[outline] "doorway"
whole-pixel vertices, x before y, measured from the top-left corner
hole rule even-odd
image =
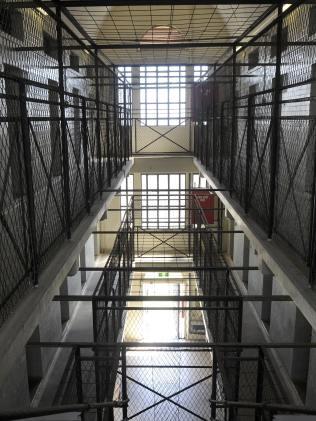
[[[174,301],[144,301],[143,306],[145,309],[143,313],[143,322],[142,324],[143,330],[142,334],[144,342],[170,342],[184,339],[185,329],[184,311],[175,309],[181,307],[181,303]],[[178,295],[180,295],[180,285],[178,284],[167,282],[147,282],[143,283],[143,296],[172,296],[176,286],[178,290]],[[158,307],[160,309],[154,309]]]

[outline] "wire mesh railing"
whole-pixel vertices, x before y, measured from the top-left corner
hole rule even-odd
[[[153,343],[129,342],[103,345],[97,344],[35,343],[31,346],[69,349],[71,356],[68,375],[63,378],[58,388],[64,393],[63,398],[57,405],[91,404],[105,402],[113,402],[112,406],[104,409],[98,408],[95,415],[101,420],[111,420],[131,419],[142,420],[156,417],[178,419],[207,419],[231,420],[246,419],[260,421],[272,420],[276,414],[312,413],[316,411],[306,407],[291,406],[284,400],[280,386],[275,380],[274,373],[270,369],[266,354],[267,349],[279,348],[312,347],[316,344],[270,344],[260,345],[228,343],[184,342],[173,342]],[[231,392],[225,385],[225,378],[229,369],[230,380],[234,377],[239,387],[238,398],[232,398]],[[221,369],[220,365],[228,367],[226,372]],[[221,354],[221,363],[216,357]]]
[[[200,112],[193,122],[195,154],[200,160],[230,191],[243,207],[246,213],[251,214],[268,236],[280,240],[292,249],[310,268],[309,279],[312,286],[315,279],[315,173],[315,69],[314,62],[315,48],[313,44],[315,33],[315,17],[313,5],[295,3],[285,10],[279,7],[279,16],[255,37],[253,41],[263,44],[255,46],[251,45],[238,49],[232,57],[219,66],[215,66],[209,81],[200,84],[201,95],[205,98],[205,93],[209,92],[207,101],[200,101]]]
[[[122,124],[122,119],[114,116],[115,106],[101,103],[107,112],[103,117],[107,124],[116,124],[123,134],[118,147],[114,150],[112,145],[118,143],[118,138],[113,138],[113,132],[96,136],[96,101],[79,95],[64,93],[67,103],[67,111],[63,119],[60,113],[59,88],[0,73],[0,82],[2,87],[1,100],[3,113],[0,119],[1,153],[0,176],[0,233],[1,243],[0,260],[2,269],[1,274],[1,300],[0,325],[6,320],[20,299],[32,284],[37,284],[39,274],[63,240],[71,236],[71,232],[89,211],[98,194],[102,194],[113,178],[127,161],[130,148],[130,127]],[[117,107],[118,112],[128,120],[128,111]]]

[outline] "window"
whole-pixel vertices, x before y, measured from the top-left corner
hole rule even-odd
[[[129,106],[129,97],[126,91],[125,94],[125,99],[124,96],[124,79],[127,84],[131,85],[132,81],[132,69],[129,65],[125,67],[118,67],[118,76],[120,77],[119,81],[118,90],[118,101],[119,105],[124,106],[124,105]]]
[[[5,6],[0,6],[0,30],[4,32],[21,41],[25,40],[24,39],[23,20],[23,15],[16,10]]]
[[[286,50],[287,46],[288,35],[288,31],[287,27],[286,27],[282,29],[281,52],[282,52]],[[271,37],[271,41],[274,45],[271,46],[271,58],[277,57],[276,56],[277,50],[277,46],[276,44],[277,40],[277,36],[276,34]]]
[[[250,70],[257,66],[259,62],[259,49],[256,49],[249,53],[248,58],[248,70]]]
[[[48,93],[49,107],[50,117],[56,119],[50,121],[50,128],[51,150],[51,154],[52,176],[60,176],[62,171],[61,158],[60,132],[59,121],[59,95],[57,91],[50,89]],[[48,81],[48,85],[54,88],[58,88],[58,83],[54,81],[49,79]]]
[[[22,170],[23,154],[23,149],[21,135],[21,131],[19,126],[17,117],[20,112],[20,107],[18,99],[7,98],[6,101],[8,119],[15,119],[8,122],[8,141],[10,148],[11,163],[10,164],[11,173],[12,193],[14,199],[20,198],[25,193],[25,183]],[[6,95],[14,97],[14,96],[19,97],[19,88],[18,83],[12,80],[5,79],[5,91]],[[4,64],[4,73],[12,75],[21,78],[25,78],[26,74],[24,71],[17,67],[6,64]]]
[[[309,36],[315,34],[316,30],[316,6],[312,6],[310,9],[309,16],[309,30],[308,32]]]
[[[47,33],[45,32],[43,32],[43,49],[45,54],[46,54],[52,58],[57,60],[58,58],[58,51],[57,40]]]
[[[141,124],[151,126],[170,126],[185,125],[185,120],[186,90],[185,86],[186,80],[186,66],[147,66],[145,67],[140,67],[140,95],[141,117]]]
[[[79,56],[78,56],[75,54],[71,53],[70,56],[70,68],[76,71],[77,72],[79,72]]]
[[[155,229],[184,228],[185,224],[185,195],[183,191],[185,188],[185,174],[159,174],[147,175],[142,175],[142,228]],[[168,192],[169,189],[175,190],[179,190],[179,192]]]
[[[126,210],[130,202],[132,195],[133,197],[134,180],[133,176],[134,177],[131,173],[130,175],[124,179],[121,185],[121,190],[123,190],[120,195],[121,197],[121,220],[123,220]]]
[[[194,82],[200,81],[204,81],[208,79],[209,66],[205,65],[195,65],[194,68]]]
[[[199,174],[193,174],[192,177],[192,188],[207,188],[208,186],[207,180],[202,176]]]

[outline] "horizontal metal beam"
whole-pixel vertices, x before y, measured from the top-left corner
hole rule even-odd
[[[137,301],[146,302],[150,301],[157,302],[161,301],[188,302],[227,302],[234,301],[232,302],[240,301],[244,302],[248,301],[255,302],[284,301],[292,301],[291,297],[287,295],[261,296],[261,295],[232,296],[225,295],[215,296],[170,296],[142,296],[138,295],[130,296],[117,296],[75,295],[55,295],[52,301],[97,301],[126,302],[139,302]],[[199,310],[203,307],[195,309]],[[143,309],[141,307],[137,309]]]
[[[215,234],[219,233],[226,234],[243,234],[244,232],[240,230],[199,230],[193,228],[190,230],[171,230],[173,229],[167,230],[162,229],[160,230],[129,230],[127,229],[123,231],[117,230],[106,230],[92,231],[92,234],[116,234],[127,233],[127,232],[131,234],[145,234],[149,235],[154,234],[192,234],[196,233],[203,234]]]
[[[158,206],[160,207],[154,206],[146,206],[146,209],[151,210],[186,210],[199,211],[202,209],[187,207],[179,205],[178,207],[170,206],[171,207],[165,206]],[[220,211],[225,209],[223,208],[205,208],[203,207],[202,211]],[[107,209],[106,212],[115,212],[119,211],[126,210],[125,206],[124,208],[117,208]],[[134,209],[135,213],[137,212],[141,212],[142,211],[141,207],[140,209]]]
[[[281,415],[284,411],[289,417],[289,414],[303,414],[316,415],[316,409],[304,406],[297,406],[285,404],[279,404],[261,403],[242,401],[221,401],[210,399],[209,402],[215,404],[217,408],[242,408],[257,409],[261,409],[268,412],[275,413],[280,413],[277,415]]]
[[[182,352],[184,348],[189,351],[196,352],[199,350],[203,351],[206,349],[210,350],[216,348],[241,349],[256,349],[260,348],[267,349],[291,349],[316,348],[316,342],[306,343],[289,342],[273,343],[248,342],[244,343],[240,342],[163,342],[119,342],[103,344],[92,342],[29,342],[26,346],[37,346],[45,348],[71,348],[73,347],[88,348],[112,349],[141,348],[140,352],[144,350],[144,348],[151,348],[151,351],[155,351],[159,352],[161,348],[165,352],[173,352],[177,351]]]
[[[104,310],[123,311],[171,311],[169,310],[176,311],[208,311],[227,310],[225,311],[232,310],[240,310],[238,306],[233,307],[227,306],[205,307],[166,307],[145,307],[141,306],[141,307],[118,306],[112,307],[114,306],[97,306],[95,310],[99,310],[106,311]]]
[[[144,6],[149,5],[156,6],[163,5],[168,6],[173,5],[177,6],[186,5],[230,5],[234,4],[249,5],[268,5],[287,4],[289,0],[237,0],[178,0],[180,1],[174,0],[60,0],[59,2],[62,7],[81,7],[104,6],[102,7],[111,6]],[[38,7],[38,3],[34,1],[28,1],[24,2],[18,2],[14,7],[21,8],[33,8]],[[54,7],[53,3],[49,1],[43,1],[43,4],[48,7]],[[315,4],[315,0],[307,0],[304,4]]]
[[[240,42],[236,43],[232,42],[191,42],[185,43],[181,42],[171,43],[145,43],[123,44],[96,44],[93,46],[69,45],[63,46],[63,50],[72,50],[70,51],[79,50],[81,51],[86,50],[122,50],[131,49],[142,50],[151,49],[149,50],[158,49],[178,49],[201,48],[232,48],[233,46],[246,47],[250,46],[257,47],[264,47],[276,45],[276,43],[255,41],[248,41],[246,42]],[[287,42],[287,46],[316,46],[316,41],[296,41],[294,42]],[[13,49],[16,51],[43,51],[43,46],[35,46],[33,47],[17,47]]]
[[[150,192],[178,192],[176,193],[183,192],[212,192],[218,192],[216,191],[222,192],[229,191],[229,189],[225,188],[226,189],[200,188],[195,188],[175,189],[157,189],[151,188],[147,190]],[[148,191],[145,189],[107,189],[103,191],[106,192],[125,192],[129,193],[138,192],[145,193]]]
[[[136,267],[130,266],[128,267],[80,267],[79,271],[111,272],[115,271],[124,272],[182,272],[207,271],[222,271],[226,272],[235,270],[238,271],[244,270],[248,271],[253,270],[259,270],[259,268],[255,266],[237,266],[227,267],[203,266],[199,267],[195,266],[158,266],[144,267],[140,266]]]
[[[111,407],[122,407],[128,403],[128,400],[123,400],[119,401],[114,401],[99,403],[80,404],[68,405],[63,405],[50,407],[30,408],[14,410],[4,411],[0,411],[0,418],[2,421],[9,420],[15,420],[27,418],[43,416],[47,416],[57,414],[76,412],[84,412],[89,411],[93,409],[99,409]]]

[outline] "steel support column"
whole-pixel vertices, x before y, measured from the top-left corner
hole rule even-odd
[[[251,181],[251,170],[252,152],[253,130],[253,118],[254,108],[253,110],[254,102],[254,98],[251,94],[248,99],[247,120],[247,132],[246,155],[246,169],[245,190],[244,205],[245,213],[249,212],[250,201]]]
[[[63,186],[64,194],[64,206],[66,230],[67,239],[71,239],[71,215],[70,208],[71,210],[70,193],[69,166],[68,136],[67,138],[67,125],[65,112],[64,83],[63,54],[63,41],[61,11],[61,6],[56,6],[56,21],[57,43],[58,64],[59,86],[60,110],[61,141],[62,147]]]
[[[25,176],[25,182],[26,186],[22,185],[21,188],[22,192],[25,186],[26,187],[27,201],[29,231],[31,254],[31,259],[32,281],[34,285],[38,285],[38,254],[37,245],[36,222],[35,202],[34,195],[32,164],[32,157],[31,146],[30,131],[27,112],[26,91],[25,84],[20,81],[19,86],[20,112],[21,112],[21,131],[23,148],[23,152]]]
[[[236,63],[236,45],[233,48],[233,54],[232,58],[233,64],[232,87],[232,130],[231,135],[230,166],[230,194],[232,195],[234,187],[235,167],[235,155],[237,135],[237,124],[236,117],[237,119],[236,110],[236,72],[237,68]]]
[[[99,89],[100,91],[99,80],[99,66],[98,51],[95,49],[94,67],[95,71],[95,87],[96,109],[96,139],[97,147],[98,169],[98,181],[100,197],[102,196],[103,183],[102,180],[102,155],[101,138],[100,115],[100,94]]]
[[[281,106],[280,101],[281,89],[280,91],[281,83],[281,64],[282,42],[282,28],[283,24],[282,13],[282,5],[280,4],[278,8],[278,17],[276,38],[277,36],[276,55],[275,82],[273,97],[273,104],[271,121],[272,127],[270,153],[270,185],[269,192],[270,196],[269,200],[268,231],[268,237],[271,238],[273,233],[274,224],[275,206],[276,186],[277,168],[279,148],[280,138],[280,116]]]
[[[91,202],[90,191],[89,169],[88,146],[88,129],[86,116],[87,112],[86,107],[86,99],[82,99],[82,128],[81,132],[82,136],[83,160],[84,166],[85,193],[86,199],[86,208],[88,213],[90,213]]]

